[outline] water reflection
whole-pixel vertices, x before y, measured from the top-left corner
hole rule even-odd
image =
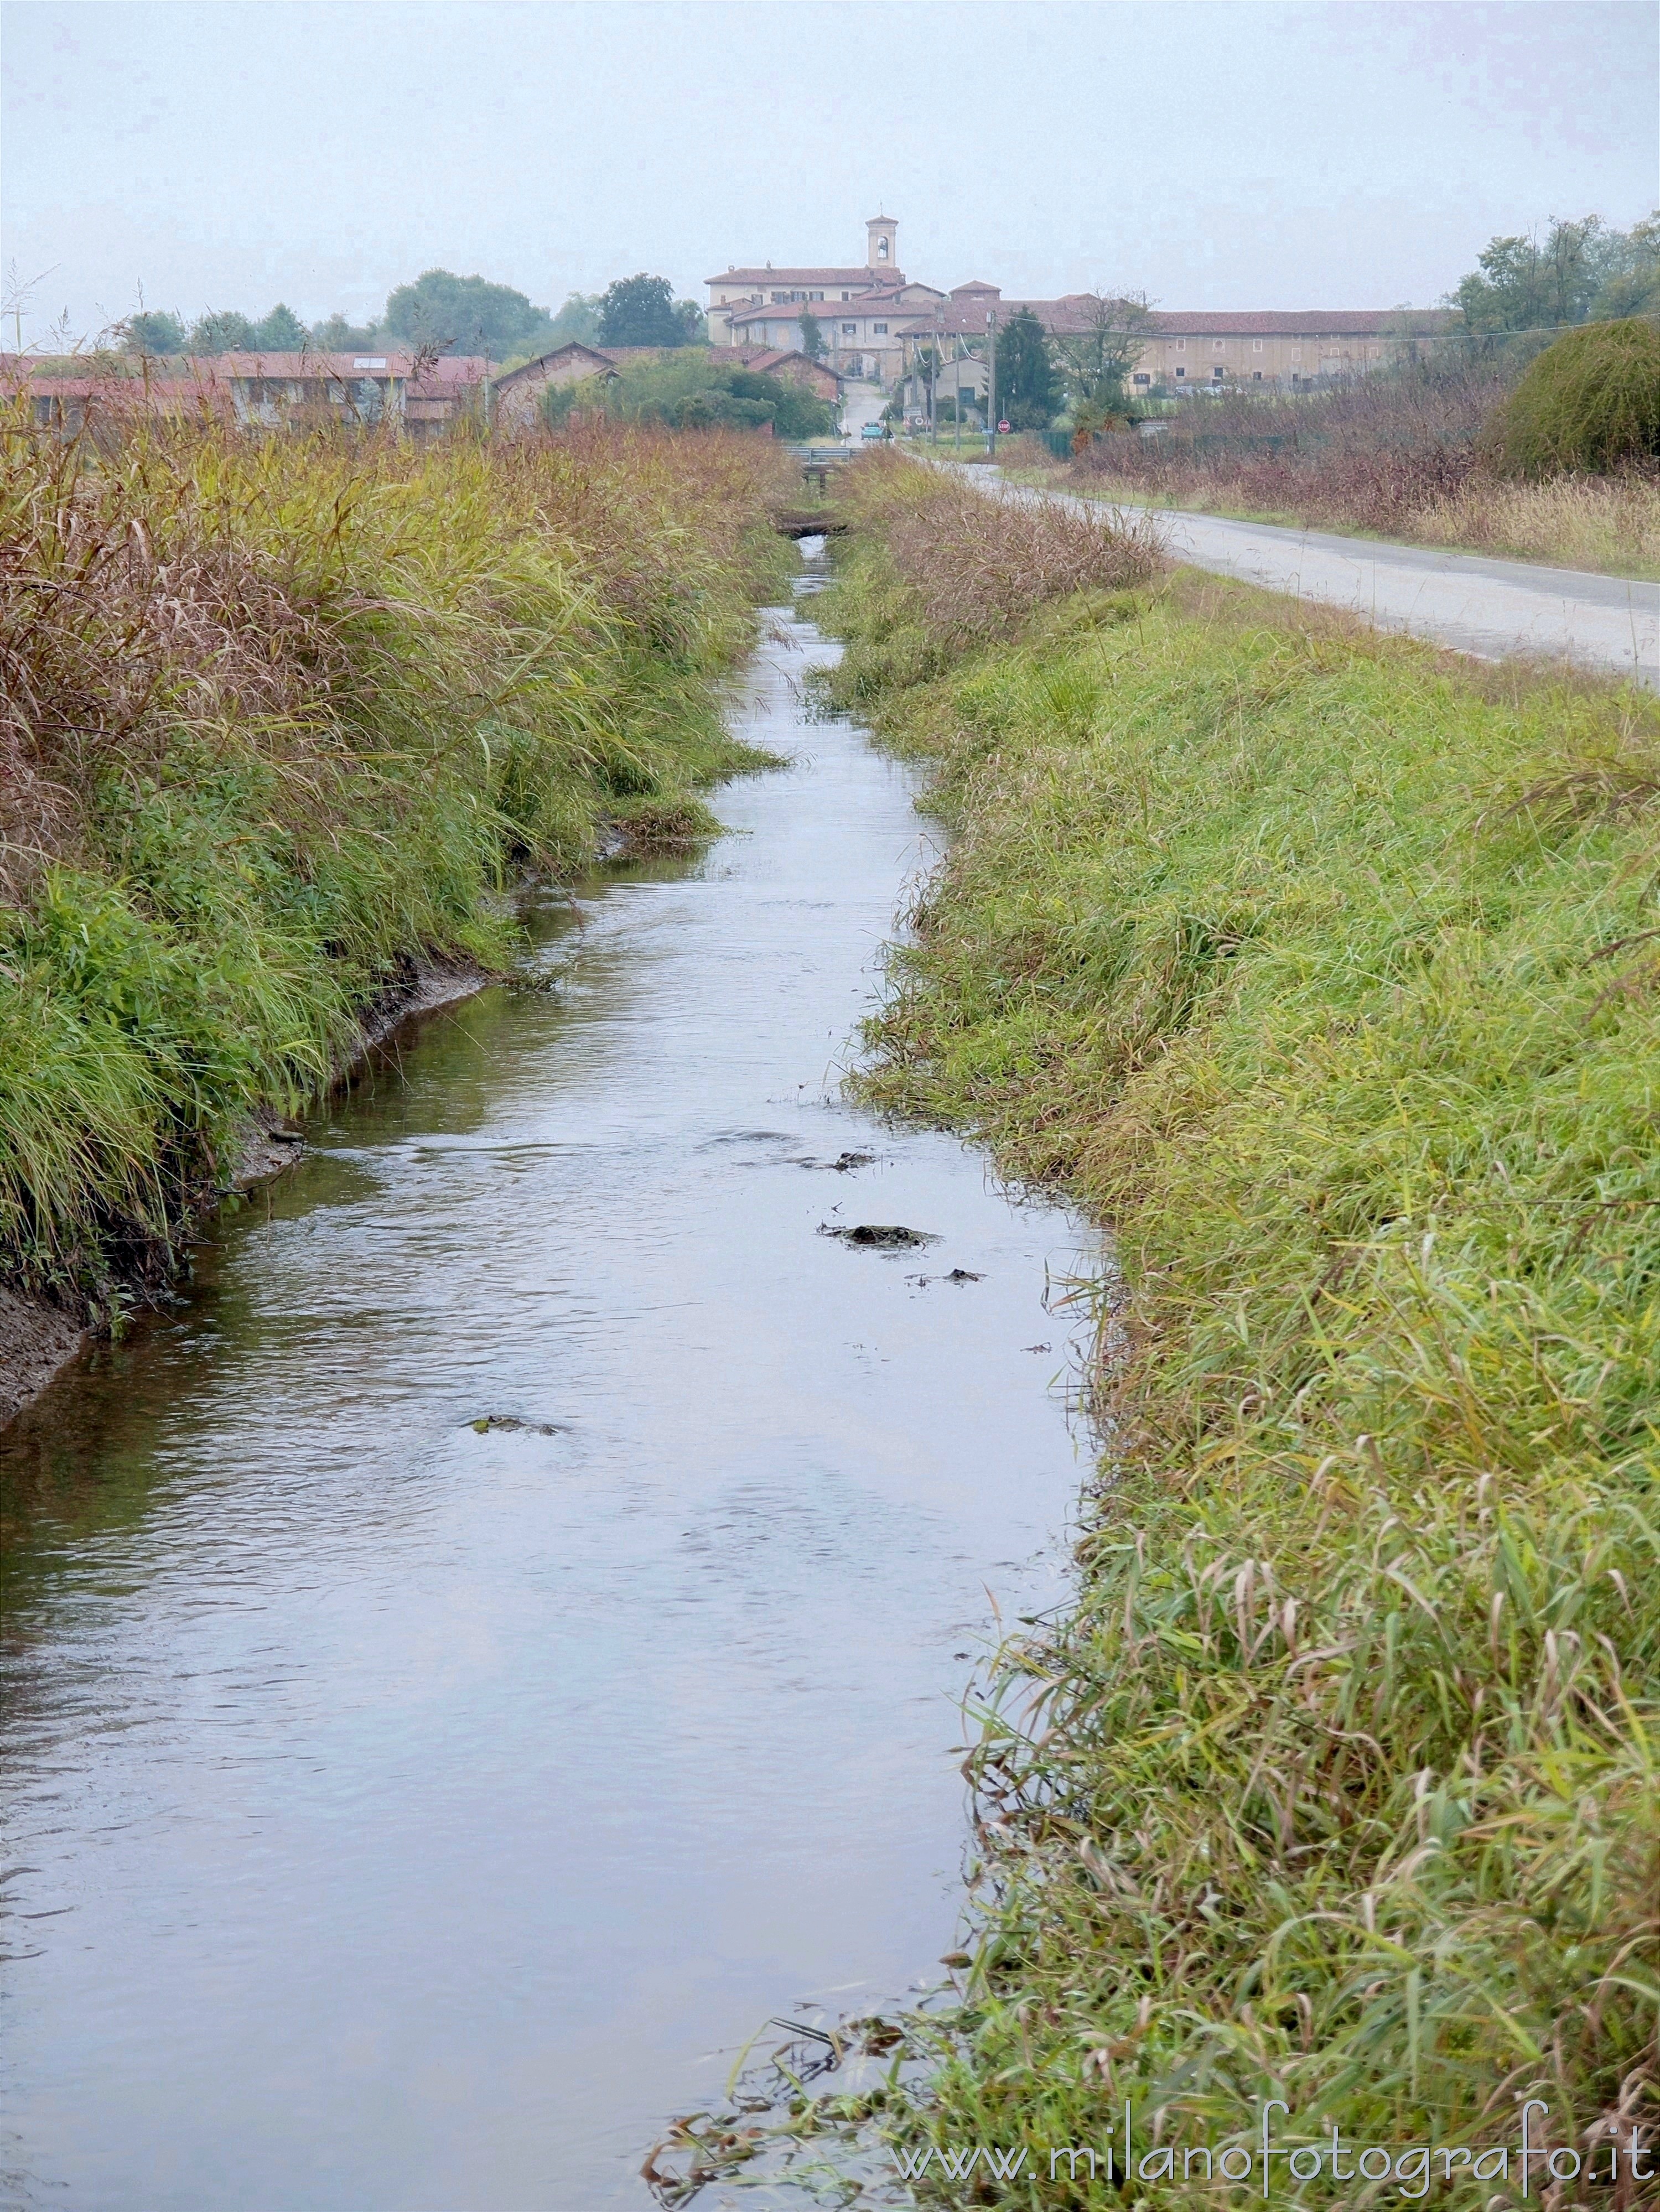
[[[1078,1240],[1062,1216],[1007,1205],[973,1155],[938,1133],[882,1129],[837,1102],[833,1086],[902,884],[923,857],[908,775],[845,726],[804,722],[796,686],[806,660],[830,650],[806,623],[781,617],[733,709],[796,765],[722,794],[731,834],[696,863],[629,871],[534,917],[549,994],[496,990],[430,1019],[316,1124],[306,1159],[204,1246],[189,1302],[64,1378],[9,1436],[11,1835],[10,2198],[97,2210],[435,2212],[644,2203],[636,2166],[665,2117],[715,2094],[736,2046],[769,2014],[808,1996],[855,2006],[925,1978],[953,1931],[963,1824],[953,1706],[988,1626],[987,1583],[1008,1611],[1052,1599],[1078,1464],[1055,1380],[1064,1339],[1041,1304],[1046,1264],[1070,1265]],[[817,1231],[862,1220],[909,1223],[942,1238],[923,1255],[856,1251]]]

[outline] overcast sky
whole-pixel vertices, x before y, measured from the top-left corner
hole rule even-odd
[[[980,276],[1027,295],[1103,287],[1142,290],[1173,308],[1430,305],[1469,267],[1489,237],[1595,210],[1626,227],[1660,194],[1660,14],[1650,0],[1510,0],[1510,5],[1363,0],[1098,0],[1098,4],[824,4],[822,0],[642,4],[636,0],[15,0],[3,9],[3,256],[36,284],[26,343],[62,313],[82,333],[146,303],[192,316],[208,307],[373,314],[391,286],[435,264],[512,283],[545,306],[644,268],[702,299],[701,279],[733,261],[861,261],[866,216],[897,213],[903,269],[942,287]]]

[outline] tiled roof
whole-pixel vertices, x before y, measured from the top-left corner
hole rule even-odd
[[[711,286],[747,283],[763,289],[790,285],[834,284],[845,287],[905,282],[902,273],[893,269],[863,266],[850,268],[818,267],[744,267],[717,273],[703,280]]]
[[[1461,319],[1454,311],[1362,310],[1225,311],[1153,311],[1146,325],[1148,336],[1335,337],[1390,337],[1410,331],[1436,332],[1459,326]],[[959,290],[935,317],[931,310],[920,311],[918,330],[939,329],[946,335],[982,336],[989,305],[1000,328],[1016,313],[1030,309],[1048,330],[1061,335],[1081,335],[1094,327],[1098,305],[1091,295],[1076,294],[1053,300],[963,300]]]

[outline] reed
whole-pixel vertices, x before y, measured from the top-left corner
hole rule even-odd
[[[514,938],[497,895],[519,870],[579,867],[608,823],[648,837],[710,827],[698,788],[753,760],[721,727],[710,681],[750,635],[751,599],[779,571],[766,511],[777,465],[754,441],[589,431],[501,447],[465,439],[420,453],[391,437],[244,437],[223,423],[106,416],[100,438],[63,446],[15,409],[0,426],[0,1249],[9,1279],[106,1321],[173,1272],[182,1225],[223,1180],[240,1126],[254,1109],[289,1111],[329,1082],[356,1036],[359,1014],[425,960],[505,963]]]
[[[847,544],[842,581],[821,607],[849,642],[838,691],[939,771],[929,799],[957,834],[896,958],[865,1086],[876,1101],[982,1135],[1012,1178],[1067,1193],[1115,1233],[1098,1391],[1104,1452],[1088,1500],[1076,1606],[1010,1642],[971,1725],[978,1867],[960,1999],[913,2032],[937,2054],[931,2094],[897,2098],[885,2124],[909,2146],[1104,2144],[1132,2101],[1146,2144],[1253,2143],[1264,2097],[1288,2105],[1284,2143],[1513,2143],[1519,2098],[1547,2100],[1553,2141],[1585,2152],[1656,2136],[1660,1870],[1655,1686],[1660,1657],[1660,1338],[1654,1289],[1660,1267],[1660,921],[1654,866],[1660,711],[1629,690],[1488,670],[1211,579],[1056,602],[995,646],[949,641],[873,524]],[[1018,2182],[915,2183],[919,2201],[1055,2206],[1230,2202],[1242,2185],[1182,2178],[1129,2190],[1031,2158]],[[1400,2187],[1292,2179],[1279,2170],[1280,2201],[1395,2200]],[[1435,2201],[1475,2208],[1494,2184],[1436,2164]],[[1548,2183],[1552,2205],[1585,2201],[1584,2184]],[[1629,2206],[1645,2192],[1627,2173],[1607,2201]]]

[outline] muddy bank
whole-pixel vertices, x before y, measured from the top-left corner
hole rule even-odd
[[[3,1428],[82,1347],[87,1333],[63,1310],[0,1287],[0,1428]]]

